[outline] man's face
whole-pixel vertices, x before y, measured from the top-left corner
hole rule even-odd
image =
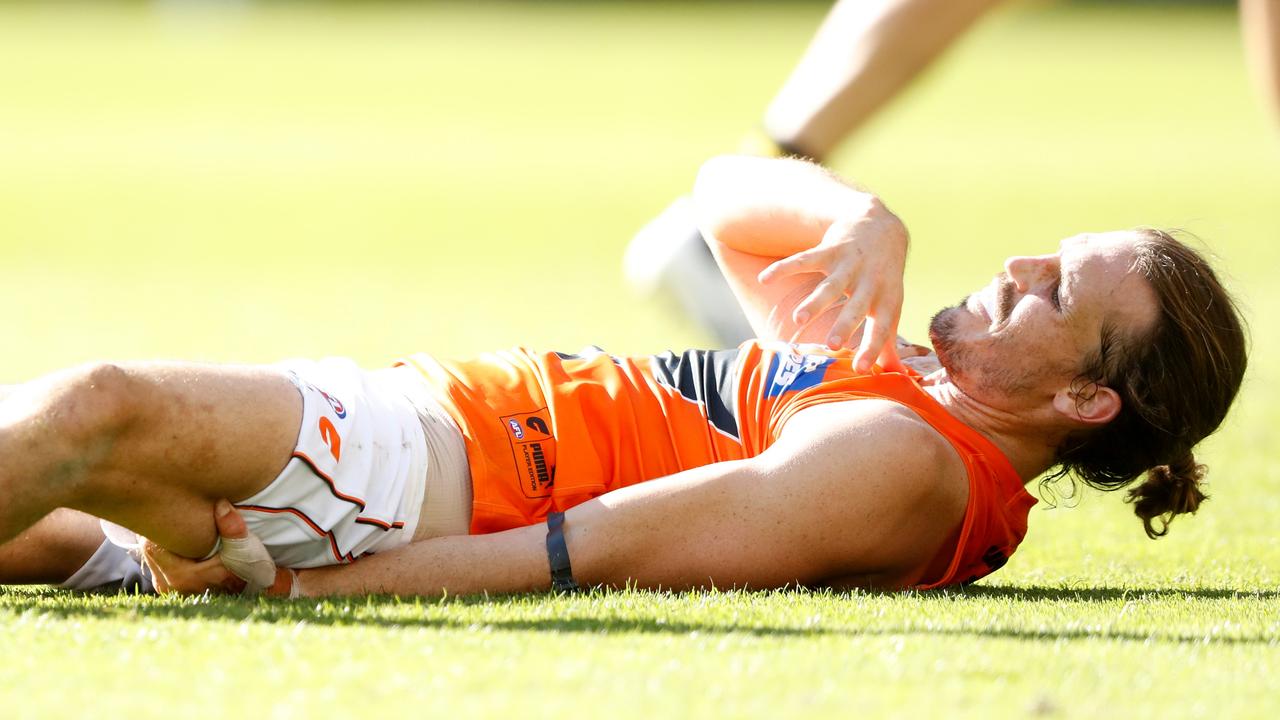
[[[1082,370],[1086,358],[1100,347],[1104,324],[1118,332],[1121,339],[1133,338],[1154,324],[1157,316],[1157,300],[1147,281],[1133,270],[1137,237],[1129,232],[1079,235],[1062,241],[1058,252],[1048,255],[1011,257],[1005,261],[1005,271],[955,307],[944,309],[933,318],[929,332],[939,359],[954,383],[964,391],[996,407],[1011,409],[1039,402],[1070,385]]]

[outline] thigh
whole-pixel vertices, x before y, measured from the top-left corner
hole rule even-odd
[[[289,461],[298,436],[301,419],[301,397],[285,372],[270,366],[228,366],[179,363],[138,363],[123,365],[129,397],[136,410],[113,444],[95,479],[76,508],[116,522],[183,554],[197,557],[209,551],[216,538],[211,507],[220,498],[236,499],[249,496],[269,485]]]

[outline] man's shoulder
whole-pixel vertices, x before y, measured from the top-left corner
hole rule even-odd
[[[852,399],[818,404],[800,410],[791,417],[783,428],[784,435],[799,432],[810,434],[830,429],[845,433],[873,436],[888,439],[915,439],[932,444],[935,440],[941,447],[948,444],[944,436],[912,409],[901,403],[889,399],[867,398]]]
[[[910,408],[892,400],[860,399],[818,405],[801,410],[787,422],[782,435],[807,437],[825,451],[861,464],[869,461],[894,467],[904,482],[913,482],[922,491],[953,489],[967,477],[965,466],[954,446],[943,434]]]
[[[781,441],[791,446],[783,464],[805,453],[804,470],[825,479],[823,498],[847,521],[857,526],[860,538],[877,560],[874,585],[903,586],[913,584],[964,520],[969,500],[969,480],[964,462],[946,437],[909,408],[889,400],[865,399],[817,405],[800,411],[786,424]],[[857,574],[865,583],[867,568]]]

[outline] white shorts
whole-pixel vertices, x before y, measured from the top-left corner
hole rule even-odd
[[[303,416],[297,444],[285,469],[261,492],[234,503],[240,509],[251,532],[260,538],[279,566],[303,568],[351,562],[362,555],[402,546],[414,539],[449,534],[467,534],[470,521],[470,483],[461,431],[433,397],[424,377],[413,368],[402,367],[365,371],[345,357],[320,360],[291,360],[276,365],[286,371],[303,397]]]

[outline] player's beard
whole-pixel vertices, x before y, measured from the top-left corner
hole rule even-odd
[[[995,359],[1016,360],[1000,352],[997,343],[987,349],[988,358],[984,360],[973,347],[960,338],[959,322],[963,314],[967,312],[967,296],[954,306],[944,308],[934,315],[929,326],[929,336],[940,364],[946,371],[952,382],[969,394],[980,393],[984,395],[991,393],[1010,395],[1021,393],[1030,387],[1026,379],[1016,368],[994,365]]]
[[[966,351],[960,347],[956,337],[959,317],[964,311],[968,298],[963,298],[957,305],[942,308],[931,319],[928,331],[931,343],[939,362],[943,368],[947,369],[949,374],[954,374],[954,369],[964,367]]]

